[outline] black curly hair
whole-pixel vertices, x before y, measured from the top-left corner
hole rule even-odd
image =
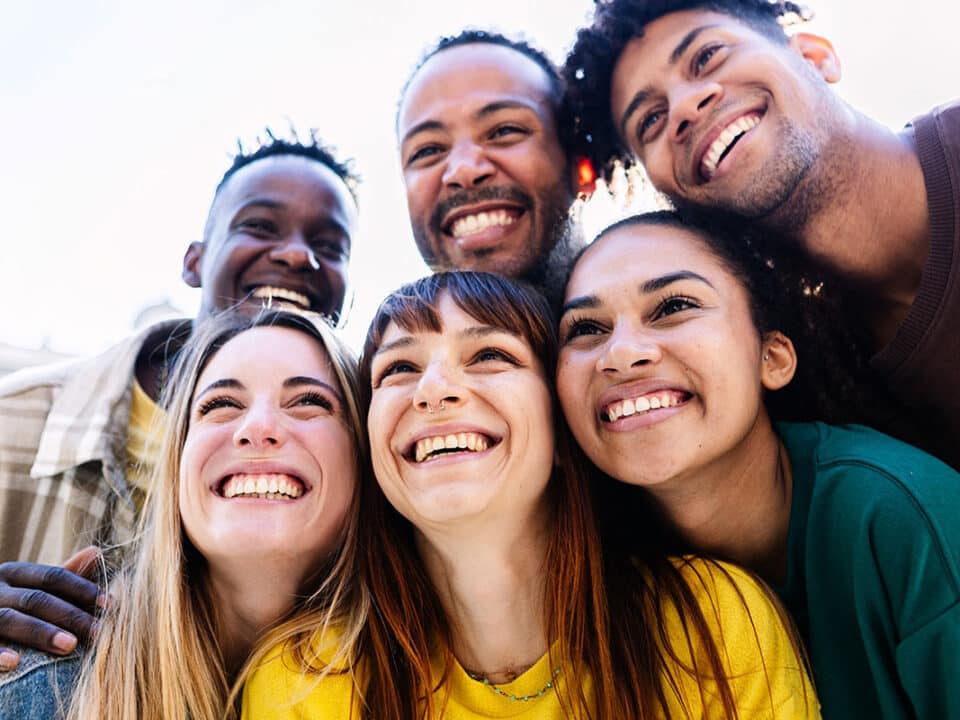
[[[766,395],[765,404],[772,420],[799,421],[819,420],[834,424],[858,422],[893,431],[900,410],[869,365],[869,339],[862,324],[854,320],[843,285],[827,267],[821,265],[792,243],[786,243],[757,228],[746,228],[741,224],[698,212],[666,210],[631,216],[611,225],[599,234],[597,241],[617,228],[649,225],[676,228],[693,234],[746,289],[753,323],[761,337],[772,331],[780,331],[793,342],[798,358],[796,375],[786,387]]]
[[[633,158],[620,139],[610,112],[610,87],[613,70],[626,45],[634,38],[642,37],[645,27],[651,22],[666,14],[693,9],[715,11],[735,18],[776,43],[787,43],[788,37],[783,28],[787,23],[810,20],[812,12],[804,6],[790,1],[764,0],[596,0],[593,20],[590,26],[581,29],[562,69],[562,75],[566,91],[560,116],[562,138],[569,152],[591,159],[598,173],[608,178],[616,160],[629,167]]]
[[[256,147],[251,150],[247,149],[241,140],[237,140],[237,153],[216,187],[215,197],[237,171],[254,162],[268,157],[288,155],[303,157],[320,163],[326,166],[344,182],[356,202],[357,188],[361,180],[352,167],[352,160],[341,160],[336,157],[335,151],[318,137],[315,130],[311,129],[307,139],[302,140],[292,128],[290,139],[278,138],[270,128],[263,130],[267,139],[262,139],[258,136],[255,141]]]
[[[413,79],[430,58],[445,50],[472,44],[490,44],[505,47],[515,51],[536,63],[545,73],[549,82],[551,103],[557,112],[560,109],[564,94],[564,87],[559,68],[551,60],[546,53],[525,40],[512,38],[495,31],[479,29],[465,29],[455,35],[443,36],[425,52],[408,77],[402,88],[398,104],[398,111]]]

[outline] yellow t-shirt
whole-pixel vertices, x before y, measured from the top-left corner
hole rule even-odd
[[[139,510],[148,489],[148,483],[157,459],[160,438],[165,420],[165,413],[144,390],[135,378],[133,384],[126,447],[127,460],[126,477]]]
[[[801,667],[775,606],[748,575],[736,567],[723,565],[730,577],[700,558],[677,562],[693,590],[721,652],[735,703],[742,718],[783,720],[820,718],[819,707],[811,682]],[[589,673],[579,669],[554,671],[546,654],[535,665],[511,683],[496,686],[500,692],[470,677],[457,662],[435,700],[444,720],[475,720],[485,718],[514,718],[518,720],[555,720],[563,717],[555,687],[547,688],[548,681],[562,688],[565,683],[580,682],[588,702],[594,695]],[[317,685],[311,676],[304,677],[280,650],[275,648],[267,662],[254,673],[243,692],[243,720],[286,720],[314,718],[329,720],[358,720],[360,704],[350,676],[329,676]],[[691,667],[693,660],[676,609],[665,608],[666,631],[680,662],[670,669],[678,692],[666,691],[670,706],[667,718],[722,718],[723,709],[714,685],[709,679],[698,681],[682,666]],[[705,658],[695,647],[699,668],[707,667]],[[511,700],[510,696],[534,698]]]

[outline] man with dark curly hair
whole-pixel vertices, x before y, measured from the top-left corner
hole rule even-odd
[[[573,147],[603,166],[617,158],[642,163],[654,185],[681,207],[694,207],[757,223],[794,242],[838,273],[869,339],[872,366],[903,404],[925,420],[914,427],[908,438],[960,469],[960,331],[960,103],[955,102],[919,117],[899,132],[891,131],[848,105],[828,86],[840,78],[839,58],[828,40],[801,31],[788,36],[783,25],[809,18],[809,11],[795,3],[757,0],[598,0],[592,25],[580,30],[563,72],[569,85],[567,127]]]
[[[95,358],[24,370],[0,381],[0,562],[0,576],[0,671],[17,665],[17,654],[1,646],[8,641],[22,642],[59,655],[67,654],[90,632],[98,586],[61,569],[31,563],[58,563],[85,546],[115,547],[130,539],[147,488],[157,447],[148,441],[152,426],[164,419],[157,402],[166,372],[180,346],[192,330],[193,321],[181,320],[156,324]],[[357,228],[356,179],[351,169],[313,136],[307,141],[278,139],[268,132],[268,139],[251,152],[240,151],[216,188],[202,240],[189,243],[183,263],[183,280],[202,291],[198,320],[232,307],[258,309],[268,303],[339,317],[345,302],[351,242]]]
[[[400,100],[396,125],[412,229],[420,254],[433,270],[486,270],[529,281],[554,292],[569,259],[581,244],[566,219],[575,194],[571,166],[559,139],[557,117],[563,93],[558,71],[544,53],[525,42],[481,30],[466,30],[457,35],[443,38],[428,52],[407,81]]]

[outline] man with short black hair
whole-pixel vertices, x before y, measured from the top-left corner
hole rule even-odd
[[[491,32],[468,30],[442,39],[426,54],[405,85],[398,110],[397,126],[403,174],[414,237],[421,254],[432,270],[487,270],[528,281],[557,295],[569,259],[583,243],[568,221],[568,213],[575,194],[573,167],[560,142],[557,123],[563,89],[557,70],[545,54],[526,43]]]

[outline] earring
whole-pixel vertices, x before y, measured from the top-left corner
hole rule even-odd
[[[770,359],[770,358],[769,354],[764,354],[763,356],[763,360],[765,361],[769,361]]]

